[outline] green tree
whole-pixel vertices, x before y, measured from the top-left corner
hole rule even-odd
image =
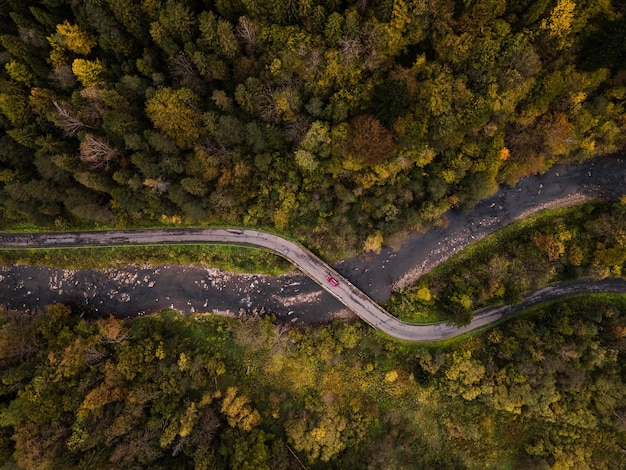
[[[325,35],[327,43],[333,46],[338,45],[340,38],[341,40],[344,21],[344,16],[337,12],[333,12],[328,16],[325,29]]]
[[[219,45],[219,52],[227,58],[232,59],[238,55],[240,47],[233,26],[230,22],[220,19],[217,21],[216,34]]]
[[[146,44],[149,36],[143,23],[142,12],[141,8],[137,8],[133,0],[106,0],[107,3],[116,20],[125,27],[125,29],[144,44]]]
[[[296,151],[294,155],[296,164],[301,168],[306,171],[311,172],[315,171],[318,166],[318,162],[316,161],[315,157],[312,152],[305,150],[301,149]]]
[[[26,125],[31,117],[30,108],[28,102],[23,95],[16,90],[11,93],[0,93],[0,110],[10,121],[13,126],[18,128]]]
[[[409,100],[407,84],[403,81],[397,80],[388,80],[376,86],[374,90],[374,94],[370,105],[373,113],[385,127],[391,128],[398,117],[405,115],[408,110]]]
[[[167,33],[167,35],[183,44],[192,40],[196,25],[196,20],[194,12],[188,7],[184,3],[173,0],[168,0],[160,11],[158,21],[159,25],[163,27]]]
[[[190,90],[185,88],[175,89],[163,87],[156,90],[146,103],[146,113],[155,126],[175,141],[180,148],[192,148],[203,133],[202,125],[202,116],[196,108],[199,101],[197,95]]]
[[[344,416],[340,415],[335,407],[329,407],[313,419],[292,419],[286,426],[287,436],[296,449],[305,453],[310,461],[314,462],[320,460],[324,462],[328,462],[340,452],[346,448],[348,436],[351,432],[348,428],[348,421]]]
[[[191,177],[193,178],[185,178],[181,180],[181,186],[189,193],[195,196],[203,196],[208,193],[208,189],[203,181],[199,178]],[[158,189],[159,185],[155,183],[152,186]]]
[[[12,80],[22,83],[26,85],[30,85],[34,78],[28,67],[16,61],[12,61],[5,64],[5,68]]]

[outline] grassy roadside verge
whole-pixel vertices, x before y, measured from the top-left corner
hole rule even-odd
[[[82,248],[41,248],[29,250],[0,250],[0,264],[8,265],[13,264],[53,267],[68,269],[96,269],[117,268],[133,265],[151,264],[155,266],[171,264],[190,264],[201,265],[236,273],[265,274],[275,276],[289,272],[294,267],[283,258],[260,248],[241,245],[213,244],[161,244],[145,246],[124,246],[106,247],[94,246]],[[16,223],[3,226],[0,230],[6,232],[29,232],[33,233],[65,231],[149,230],[154,229],[190,228],[195,229],[218,228],[233,228],[230,224],[202,225],[185,223],[181,221],[155,222],[131,226],[101,225],[87,224],[67,226],[40,226],[28,223]],[[292,238],[268,227],[246,227],[251,230],[261,230],[288,239]]]
[[[626,294],[612,293],[591,293],[589,294],[578,294],[565,297],[560,299],[550,300],[514,313],[489,324],[455,337],[443,340],[415,343],[392,338],[377,330],[375,334],[382,339],[393,342],[398,351],[403,351],[407,353],[412,353],[422,348],[433,349],[444,349],[456,346],[470,340],[481,341],[486,333],[508,322],[515,320],[523,319],[534,321],[546,312],[557,310],[562,306],[569,308],[576,306],[586,306],[593,305],[600,311],[615,309],[626,312]]]
[[[427,346],[441,348],[457,345],[462,342],[478,336],[513,319],[517,319],[524,318],[532,321],[535,320],[545,312],[550,311],[561,305],[571,306],[578,303],[587,305],[592,304],[602,305],[608,309],[613,308],[618,308],[623,311],[626,310],[626,294],[606,293],[594,293],[592,294],[586,294],[569,296],[562,299],[551,300],[538,305],[527,308],[511,315],[500,319],[493,323],[454,338],[425,344]]]
[[[588,202],[577,206],[543,211],[511,224],[477,242],[438,266],[407,289],[393,295],[386,305],[388,310],[402,320],[417,323],[449,321],[460,325],[470,323],[473,311],[489,305],[519,303],[525,293],[541,288],[550,283],[589,277],[595,279],[610,277],[621,277],[626,259],[626,205],[619,203]]]
[[[287,273],[293,266],[282,258],[268,251],[252,247],[224,245],[192,244],[167,245],[133,246],[69,248],[51,248],[20,250],[0,250],[0,264],[9,265],[17,264],[75,269],[97,269],[125,267],[129,265],[140,265],[149,264],[154,266],[172,264],[189,264],[202,265],[234,272],[276,275]]]

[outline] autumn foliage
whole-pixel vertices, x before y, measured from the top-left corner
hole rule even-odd
[[[292,234],[320,251],[354,252],[361,249],[369,237],[379,232],[386,238],[405,229],[435,223],[451,207],[468,207],[503,183],[509,184],[558,162],[577,161],[624,150],[624,14],[618,3],[568,0],[509,2],[498,0],[423,2],[412,0],[331,1],[327,0],[218,1],[212,2],[132,0],[28,2],[5,0],[0,3],[0,123],[0,220],[7,225],[26,222],[48,227],[94,224],[153,224],[163,220],[181,220],[188,223],[269,226]],[[36,184],[41,190],[21,191]]]
[[[391,132],[387,129],[372,115],[367,114],[357,116],[350,121],[349,125],[347,145],[345,151],[347,155],[353,156],[362,161],[367,165],[374,165],[385,161],[393,155],[394,149],[393,136]]]

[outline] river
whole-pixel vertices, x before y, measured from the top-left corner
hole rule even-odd
[[[307,323],[323,323],[338,317],[352,317],[350,312],[309,278],[296,272],[276,277],[246,274],[235,274],[199,266],[131,266],[121,269],[93,270],[68,270],[20,265],[16,266],[0,266],[0,304],[14,308],[39,309],[56,302],[68,303],[78,314],[132,316],[153,313],[165,308],[174,308],[184,313],[215,311],[228,315],[274,313],[280,322]],[[407,285],[435,265],[479,238],[541,208],[576,203],[588,198],[617,199],[626,192],[626,166],[618,156],[600,158],[580,164],[557,165],[543,175],[536,175],[523,179],[514,188],[503,187],[493,196],[478,203],[470,214],[455,209],[446,213],[447,226],[422,233],[405,233],[401,245],[384,248],[379,255],[365,254],[336,263],[334,267],[376,301],[381,302],[389,298],[393,290]]]

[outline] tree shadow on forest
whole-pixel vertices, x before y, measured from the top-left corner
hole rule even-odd
[[[586,71],[592,71],[602,68],[606,68],[610,69],[613,75],[623,68],[626,61],[626,30],[626,16],[616,20],[609,20],[605,18],[599,18],[595,24],[597,25],[587,37],[583,40],[577,65],[579,69]]]

